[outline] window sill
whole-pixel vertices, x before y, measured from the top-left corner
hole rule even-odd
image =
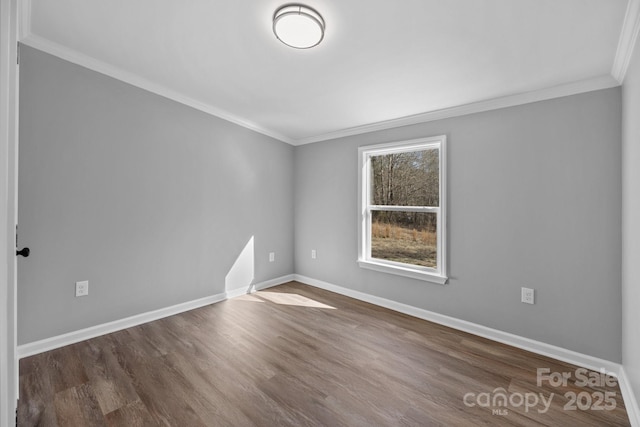
[[[403,276],[439,284],[443,285],[447,283],[448,277],[439,275],[437,274],[399,266],[385,264],[367,260],[359,259],[358,263],[360,267],[381,272]]]

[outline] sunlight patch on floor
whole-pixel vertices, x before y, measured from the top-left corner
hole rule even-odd
[[[318,308],[331,309],[335,309],[335,307],[330,306],[298,294],[289,293],[271,292],[261,291],[255,294],[256,298],[261,298],[270,302],[281,305],[287,305]]]
[[[262,303],[266,302],[264,300],[257,297],[252,294],[244,294],[246,295],[242,295],[235,298],[235,300],[242,301],[257,302]]]

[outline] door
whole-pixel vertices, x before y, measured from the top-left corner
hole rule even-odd
[[[17,215],[17,121],[18,111],[17,106],[18,76],[17,53],[17,0],[0,0],[0,427],[14,426],[16,418],[15,413],[18,394],[18,366],[16,352],[16,266],[15,231]]]

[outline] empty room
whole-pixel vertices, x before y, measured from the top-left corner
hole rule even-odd
[[[502,0],[314,1],[295,3],[268,0],[194,1],[1,0],[0,22],[0,304],[0,426],[640,426],[640,42],[640,0]]]

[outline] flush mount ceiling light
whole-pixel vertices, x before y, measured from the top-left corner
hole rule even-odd
[[[291,4],[280,7],[275,13],[273,19],[273,32],[280,41],[288,46],[299,49],[307,49],[318,45],[322,40],[324,36],[325,24],[324,20],[320,14],[314,10],[306,6],[298,4]]]

